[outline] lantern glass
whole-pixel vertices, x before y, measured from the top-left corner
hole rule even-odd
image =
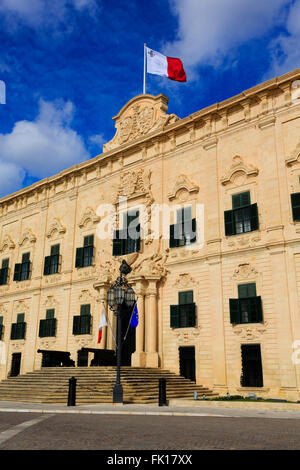
[[[107,295],[107,302],[109,306],[113,311],[116,306],[116,302],[115,289],[112,287],[108,290]]]
[[[115,299],[117,304],[120,305],[124,302],[125,294],[125,289],[120,286],[119,286],[115,288]]]
[[[125,300],[126,304],[128,307],[132,307],[134,305],[135,301],[135,293],[131,286],[126,291],[125,296]]]

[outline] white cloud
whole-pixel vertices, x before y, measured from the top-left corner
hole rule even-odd
[[[34,177],[43,178],[54,174],[77,163],[84,161],[89,158],[86,148],[82,139],[70,126],[75,112],[73,104],[69,102],[58,101],[53,103],[47,102],[40,100],[39,114],[34,121],[20,121],[15,124],[11,133],[7,134],[0,134],[0,186],[2,194],[6,193],[8,187],[9,191],[18,189],[26,172],[29,176]]]
[[[16,191],[21,188],[22,182],[25,176],[25,171],[19,166],[12,163],[5,162],[0,160],[0,197]]]
[[[282,34],[271,43],[270,48],[273,58],[271,67],[265,78],[268,78],[275,75],[279,76],[292,70],[300,67],[300,1],[298,0],[292,6],[289,12],[286,24],[286,35]]]
[[[221,64],[225,57],[229,56],[234,48],[254,38],[263,36],[274,24],[278,24],[284,19],[280,15],[282,8],[291,3],[289,0],[185,0],[170,0],[171,11],[178,16],[178,32],[176,40],[165,45],[164,52],[168,55],[182,57],[185,68],[191,69],[195,66],[202,64],[217,66]]]
[[[104,147],[103,146],[104,143],[105,145],[106,141],[104,137],[103,134],[97,134],[92,136],[88,139],[93,143],[96,144],[100,147]]]
[[[81,12],[84,10],[95,12],[97,5],[97,0],[0,0],[0,12],[6,15],[10,25],[14,29],[19,21],[22,21],[33,27],[41,27],[50,26],[54,27],[59,24],[68,22],[70,13],[68,7],[72,7],[76,11]]]

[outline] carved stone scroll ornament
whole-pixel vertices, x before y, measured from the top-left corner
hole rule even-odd
[[[179,119],[177,116],[166,114],[167,108],[168,98],[161,94],[157,96],[146,95],[139,95],[128,102],[122,109],[117,116],[114,117],[116,129],[116,134],[112,140],[103,146],[104,152],[111,150],[119,146],[130,142],[140,138],[157,129],[161,128],[168,123],[174,122]]]
[[[54,238],[55,236],[62,235],[66,232],[66,228],[62,225],[61,221],[57,218],[55,218],[51,224],[46,234],[47,238]]]
[[[21,237],[19,242],[19,246],[21,246],[27,244],[31,244],[36,242],[36,236],[32,233],[31,229],[26,229],[28,230],[25,230]]]
[[[174,285],[177,289],[181,289],[186,288],[190,286],[195,285],[196,283],[195,279],[189,274],[191,273],[183,273],[178,276],[174,283]]]
[[[10,235],[7,234],[3,239],[0,244],[0,252],[2,252],[6,250],[6,249],[11,250],[15,248],[15,245],[13,241],[10,236]]]
[[[296,164],[299,164],[300,160],[300,142],[296,147],[295,149],[290,156],[286,158],[285,163],[286,161],[286,166],[290,167]]]
[[[233,162],[230,168],[226,173],[220,180],[223,186],[227,185],[231,183],[242,184],[245,179],[254,176],[258,176],[259,170],[250,164],[244,163],[243,158],[237,155],[237,156],[233,157]]]
[[[166,262],[170,253],[168,248],[163,251],[161,248],[161,236],[159,239],[155,239],[152,246],[148,248],[144,256],[138,258],[137,261],[132,264],[132,275],[141,275],[146,277],[149,275],[157,275],[161,277],[166,277],[168,271],[166,267]]]
[[[190,194],[197,193],[199,190],[199,186],[190,181],[188,177],[186,175],[182,174],[177,178],[177,179],[175,184],[172,190],[168,195],[168,197],[170,201],[178,197],[180,192],[186,192]],[[179,199],[181,199],[180,196]]]
[[[235,270],[233,276],[234,279],[247,279],[254,278],[258,276],[258,273],[255,268],[248,263],[242,263],[238,265],[238,266]]]
[[[100,217],[96,215],[94,210],[90,207],[87,207],[82,216],[78,225],[81,229],[89,223],[93,224],[97,224],[100,220]]]
[[[264,323],[264,325],[254,326],[239,325],[234,327],[233,331],[237,336],[243,340],[255,340],[260,339],[264,332],[266,331],[267,323]]]

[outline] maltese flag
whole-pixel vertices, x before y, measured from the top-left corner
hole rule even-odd
[[[182,61],[178,58],[173,58],[165,56],[158,52],[146,47],[147,53],[147,73],[155,74],[167,77],[169,79],[181,82],[186,82],[186,74],[183,67]]]
[[[103,310],[101,315],[99,327],[98,340],[98,345],[101,341],[102,333],[102,328],[105,326],[107,326],[107,324],[104,312]]]

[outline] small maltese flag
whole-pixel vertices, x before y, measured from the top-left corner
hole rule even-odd
[[[107,325],[106,319],[104,311],[103,310],[101,315],[99,327],[98,340],[98,345],[101,341],[102,335],[102,328]]]
[[[179,58],[173,58],[165,56],[158,52],[146,47],[147,53],[147,73],[155,74],[167,77],[169,79],[181,82],[186,82],[186,74],[182,62]]]

